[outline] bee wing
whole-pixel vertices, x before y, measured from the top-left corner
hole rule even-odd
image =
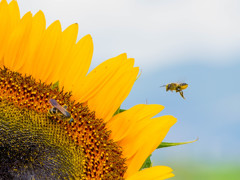
[[[67,117],[70,117],[71,116],[69,112],[61,106],[59,105],[55,107],[63,114]]]
[[[54,99],[50,99],[49,102],[52,106],[56,108],[63,114],[67,117],[70,117],[71,116],[69,112],[65,109]]]
[[[179,84],[183,83],[189,79],[185,77],[182,77],[175,82]]]
[[[185,84],[189,85],[186,83],[186,79],[188,78],[184,78],[182,79],[178,81],[177,80],[177,84],[184,85]]]
[[[54,107],[58,105],[59,105],[57,101],[54,99],[49,99],[49,103]]]

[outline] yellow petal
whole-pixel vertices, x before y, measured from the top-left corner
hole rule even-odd
[[[48,80],[49,82],[53,82],[60,81],[62,84],[62,81],[68,72],[70,64],[74,61],[74,59],[70,57],[72,52],[71,52],[72,50],[75,46],[76,41],[78,32],[78,24],[75,23],[66,28],[62,33],[62,39],[61,46],[58,53],[59,53],[59,59],[55,59],[56,61],[55,67],[54,71],[52,71],[51,75]],[[67,79],[70,80],[71,78]],[[69,61],[70,59],[71,61],[71,62]]]
[[[3,63],[3,54],[5,49],[6,39],[6,35],[8,38],[10,29],[8,28],[9,14],[8,4],[7,4],[6,0],[2,0],[0,3],[0,23],[1,21],[0,26],[0,42],[1,46],[0,51],[0,64],[2,67]]]
[[[23,17],[20,22],[11,34],[10,33],[9,39],[6,45],[6,52],[4,56],[4,65],[12,70],[17,71],[24,63],[23,59],[20,57],[22,57],[26,46],[28,41],[29,33],[31,29],[32,15],[30,12],[27,12]]]
[[[44,15],[42,11],[40,11],[34,15],[32,19],[32,27],[30,33],[29,32],[28,42],[23,55],[21,61],[25,61],[24,66],[21,66],[21,68],[19,70],[20,73],[31,75],[32,73],[33,68],[32,68],[34,57],[37,51],[38,51],[38,47],[40,43],[44,33],[46,26],[46,21]]]
[[[9,5],[7,4],[6,0],[4,0],[0,2],[0,40],[0,44],[2,45],[0,49],[0,64],[1,66],[4,65],[4,61],[3,56],[5,52],[6,48],[6,43],[7,45],[8,41],[10,35],[17,25],[20,19],[20,14],[17,2],[16,1],[12,1]]]
[[[126,180],[163,180],[175,176],[171,173],[172,171],[172,169],[168,167],[164,166],[156,166],[154,167],[148,168],[140,171],[131,176],[126,178]]]
[[[9,5],[10,21],[10,29],[14,29],[19,22],[20,20],[20,13],[19,8],[17,3],[18,2],[14,0],[10,2]]]
[[[79,102],[85,102],[89,100],[87,99],[90,99],[99,92],[103,86],[104,88],[105,83],[111,79],[111,77],[117,69],[121,66],[123,59],[122,55],[115,57],[108,60],[104,62],[99,65],[89,73],[82,84],[78,83],[76,87],[76,92],[75,96]]]
[[[104,87],[96,96],[88,101],[88,105],[90,109],[95,111],[96,117],[104,119],[104,122],[107,122],[113,115],[122,103],[126,98],[130,92],[131,89],[133,85],[137,75],[139,71],[139,68],[134,68],[134,69],[127,71],[120,77],[112,78]]]
[[[111,136],[112,139],[117,142],[118,141],[119,141],[125,137],[129,134],[133,134],[132,133],[137,125],[137,123],[143,120],[148,121],[150,121],[150,119],[161,111],[162,111],[164,107],[160,105],[154,105],[139,104],[123,112],[118,114],[109,120],[109,121],[106,125],[107,128],[112,131]]]
[[[61,41],[61,25],[59,21],[56,21],[50,25],[45,32],[41,41],[38,47],[38,50],[35,55],[33,61],[33,68],[32,74],[34,78],[39,79],[45,82],[50,83],[46,81],[50,75],[52,71],[56,70],[55,69],[56,63],[58,61],[59,57],[59,52]]]
[[[149,123],[142,121],[138,123],[140,125],[135,127],[135,132],[118,142],[118,143],[123,149],[123,154],[127,159],[127,163],[126,161],[128,168],[126,174],[127,176],[135,173],[139,170],[146,159],[158,146],[162,141],[168,132],[171,126],[176,123],[176,119],[172,116],[168,115],[160,117],[151,119]]]
[[[97,67],[92,71],[89,74],[81,85],[78,85],[79,91],[77,91],[79,96],[78,98],[81,103],[87,101],[88,105],[91,110],[96,112],[96,118],[103,118],[106,123],[109,120],[120,105],[129,93],[136,79],[139,69],[133,67],[134,59],[127,59],[126,54],[122,54],[106,61]]]
[[[60,77],[60,85],[63,85],[65,90],[74,92],[76,93],[72,95],[76,98],[75,94],[79,94],[79,89],[81,89],[81,85],[83,80],[87,73],[90,65],[93,53],[93,44],[92,39],[90,35],[86,35],[74,46],[70,52],[68,57],[65,60],[65,66],[63,66],[62,72],[63,76]],[[71,62],[68,60],[70,58]],[[91,88],[90,86],[89,89]]]

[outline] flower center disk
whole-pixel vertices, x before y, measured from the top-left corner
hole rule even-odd
[[[106,130],[103,120],[95,118],[95,113],[90,111],[87,105],[70,100],[72,95],[50,85],[35,81],[31,76],[23,76],[17,72],[13,72],[5,68],[0,70],[0,151],[0,176],[9,179],[17,178],[24,179],[34,178],[37,179],[72,179],[76,178],[85,179],[122,179],[126,170],[125,159],[122,158],[122,151],[120,147],[109,138],[110,132]],[[70,122],[59,113],[49,115],[49,111],[52,107],[48,100],[55,99],[61,106],[66,105],[68,111],[71,115],[74,121]]]

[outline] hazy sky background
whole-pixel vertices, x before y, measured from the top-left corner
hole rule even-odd
[[[193,144],[160,150],[154,153],[154,163],[172,166],[172,162],[188,160],[202,162],[205,166],[212,162],[223,163],[227,161],[240,162],[239,140],[240,136],[240,115],[239,111],[240,91],[239,75],[240,67],[240,10],[240,1],[236,0],[130,0],[110,0],[18,0],[22,15],[30,10],[34,14],[40,9],[44,12],[48,25],[59,18],[63,29],[73,23],[79,23],[79,39],[87,34],[92,34],[94,45],[94,54],[91,69],[105,60],[125,52],[136,60],[136,65],[142,69],[142,75],[138,80],[129,96],[123,104],[123,108],[129,108],[140,103],[153,103],[165,105],[165,109],[158,115],[171,114],[178,118],[178,122],[170,131],[166,139],[168,141],[188,141],[199,137],[199,141]],[[183,92],[187,100],[182,99],[178,93],[165,92],[164,88],[159,88],[160,85],[177,81],[187,82],[190,87]]]
[[[104,60],[126,51],[130,57],[136,58],[136,63],[146,70],[154,70],[168,66],[189,62],[198,62],[212,66],[233,64],[236,60],[231,57],[238,55],[238,48],[240,41],[240,25],[239,21],[240,17],[240,10],[239,12],[240,1],[236,0],[157,0],[150,0],[146,1],[140,0],[66,0],[18,0],[22,15],[30,10],[35,14],[40,8],[44,12],[48,25],[58,19],[61,21],[63,29],[73,23],[79,23],[79,38],[87,34],[91,34],[93,38],[95,47],[94,56],[94,63],[98,64]]]

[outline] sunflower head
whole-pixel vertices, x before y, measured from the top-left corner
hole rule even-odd
[[[83,178],[88,176],[93,177],[97,176],[105,179],[121,177],[126,170],[125,161],[121,156],[121,150],[109,137],[110,132],[106,130],[105,125],[101,119],[96,119],[94,112],[90,112],[87,106],[80,103],[75,103],[70,100],[70,93],[65,93],[57,88],[53,89],[51,85],[47,85],[41,82],[37,82],[30,76],[22,76],[19,73],[10,71],[5,68],[0,70],[0,84],[1,88],[0,92],[1,96],[0,109],[0,142],[1,147],[0,158],[0,167],[5,167],[1,172],[3,177],[11,177],[24,178],[32,176],[36,179],[51,178],[59,178],[76,177]],[[48,111],[51,107],[48,99],[54,98],[61,104],[66,104],[75,121],[70,123],[63,117],[57,114],[49,116]],[[108,173],[113,171],[114,174]]]
[[[123,112],[116,114],[115,113],[129,93],[138,75],[139,68],[134,66],[134,59],[130,58],[123,54],[105,61],[87,75],[93,52],[93,45],[91,36],[87,35],[76,43],[78,27],[75,23],[62,32],[60,21],[56,21],[47,28],[45,18],[41,10],[33,16],[29,11],[21,18],[16,0],[9,3],[3,0],[0,3],[0,43],[5,45],[0,48],[0,164],[0,177],[7,179],[124,179],[131,180],[151,178],[156,179],[164,179],[173,176],[171,168],[159,166],[139,171],[146,158],[156,149],[166,135],[170,128],[177,120],[171,116],[164,116],[156,118],[152,118],[164,108],[160,105],[147,105],[143,104],[135,106]],[[51,99],[57,102],[58,108],[51,104]],[[59,82],[59,86],[55,87],[54,82]],[[51,113],[54,107],[55,113]]]

